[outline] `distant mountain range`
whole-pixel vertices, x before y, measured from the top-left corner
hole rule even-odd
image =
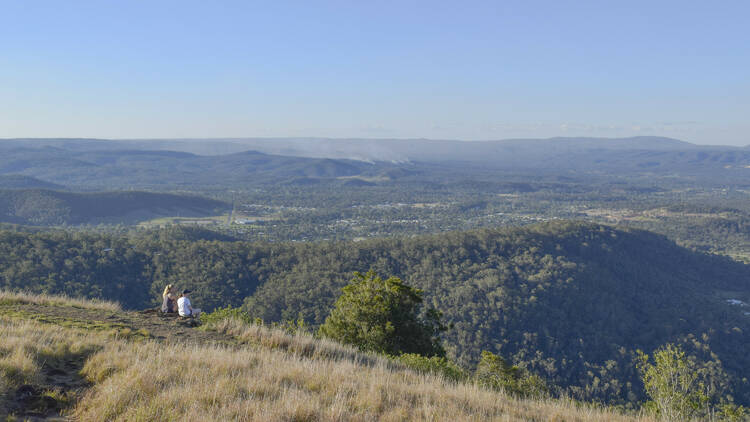
[[[675,139],[656,137],[639,137],[622,139],[590,138],[514,139],[495,141],[467,141],[412,139],[257,139],[236,140],[236,145],[271,154],[313,157],[345,158],[369,161],[387,161],[404,162],[408,161],[429,162],[466,161],[471,162],[516,162],[520,159],[530,159],[553,154],[557,155],[593,151],[626,150],[653,150],[657,151],[695,149],[702,147]]]
[[[52,181],[76,190],[107,190],[113,188],[135,188],[148,189],[169,187],[173,188],[208,187],[224,188],[236,185],[249,186],[266,183],[286,182],[307,178],[338,178],[365,174],[374,169],[372,165],[361,161],[305,158],[269,155],[252,151],[222,155],[204,156],[178,151],[136,150],[84,149],[63,144],[52,146],[33,143],[29,145],[15,146],[11,143],[0,143],[0,175],[9,175],[31,177],[43,181]],[[386,170],[392,166],[379,166],[377,170]]]
[[[24,139],[0,140],[0,175],[22,175],[75,188],[100,189],[114,186],[135,188],[206,186],[252,185],[274,183],[315,183],[321,180],[354,177],[368,179],[393,180],[395,175],[421,175],[429,179],[435,170],[456,172],[456,177],[467,178],[473,170],[495,170],[569,173],[682,175],[739,181],[747,180],[750,175],[750,148],[722,146],[702,146],[664,137],[615,138],[563,138],[465,142],[444,140],[404,139],[319,139],[311,138],[277,139],[129,140],[61,139]]]

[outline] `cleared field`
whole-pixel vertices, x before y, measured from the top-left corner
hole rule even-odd
[[[211,225],[226,224],[230,214],[226,214],[222,215],[197,218],[191,217],[163,217],[139,223],[137,226],[147,228],[160,227],[170,225]]]

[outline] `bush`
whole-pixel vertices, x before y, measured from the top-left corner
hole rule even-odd
[[[488,351],[482,351],[481,358],[476,370],[475,377],[478,383],[486,388],[502,391],[518,397],[542,397],[548,395],[549,389],[544,380],[540,377],[530,373],[524,369],[508,364],[503,358]]]
[[[399,355],[396,360],[404,364],[411,369],[421,373],[439,375],[454,382],[466,379],[467,376],[463,369],[444,357],[427,357],[411,353]]]
[[[309,326],[301,315],[300,315],[297,320],[286,320],[282,323],[272,323],[271,327],[283,329],[287,334],[293,335],[298,334],[306,334],[311,335],[313,334]],[[259,320],[261,324],[262,324],[262,320]]]
[[[202,313],[200,316],[201,323],[208,324],[217,323],[228,319],[232,319],[244,322],[248,324],[254,323],[255,321],[248,313],[239,308],[234,308],[230,305],[223,308],[218,308],[209,313]]]

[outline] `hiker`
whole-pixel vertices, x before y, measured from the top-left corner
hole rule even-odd
[[[178,312],[181,317],[199,317],[201,310],[197,308],[192,308],[190,300],[188,296],[191,291],[186,289],[187,290],[183,290],[181,297],[177,301],[178,308]]]
[[[177,300],[174,287],[172,284],[168,284],[165,288],[163,294],[163,302],[160,310],[164,313],[173,313],[177,311]]]

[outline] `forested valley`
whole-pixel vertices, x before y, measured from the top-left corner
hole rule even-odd
[[[705,254],[680,247],[665,237],[644,231],[573,222],[552,222],[518,228],[486,229],[409,237],[394,237],[352,242],[237,242],[207,230],[173,227],[151,231],[116,234],[10,228],[0,232],[0,288],[117,300],[129,308],[156,307],[163,287],[169,283],[193,290],[195,303],[208,310],[231,305],[265,321],[301,320],[314,327],[323,323],[340,291],[356,271],[372,270],[384,276],[396,276],[424,291],[426,304],[442,312],[445,322],[453,327],[443,334],[448,355],[465,368],[476,364],[483,349],[491,351],[547,380],[561,392],[582,399],[624,405],[646,399],[635,366],[636,350],[651,351],[668,342],[678,343],[722,373],[721,387],[733,391],[738,403],[750,403],[750,390],[747,379],[750,361],[745,349],[750,331],[749,267],[726,257]]]

